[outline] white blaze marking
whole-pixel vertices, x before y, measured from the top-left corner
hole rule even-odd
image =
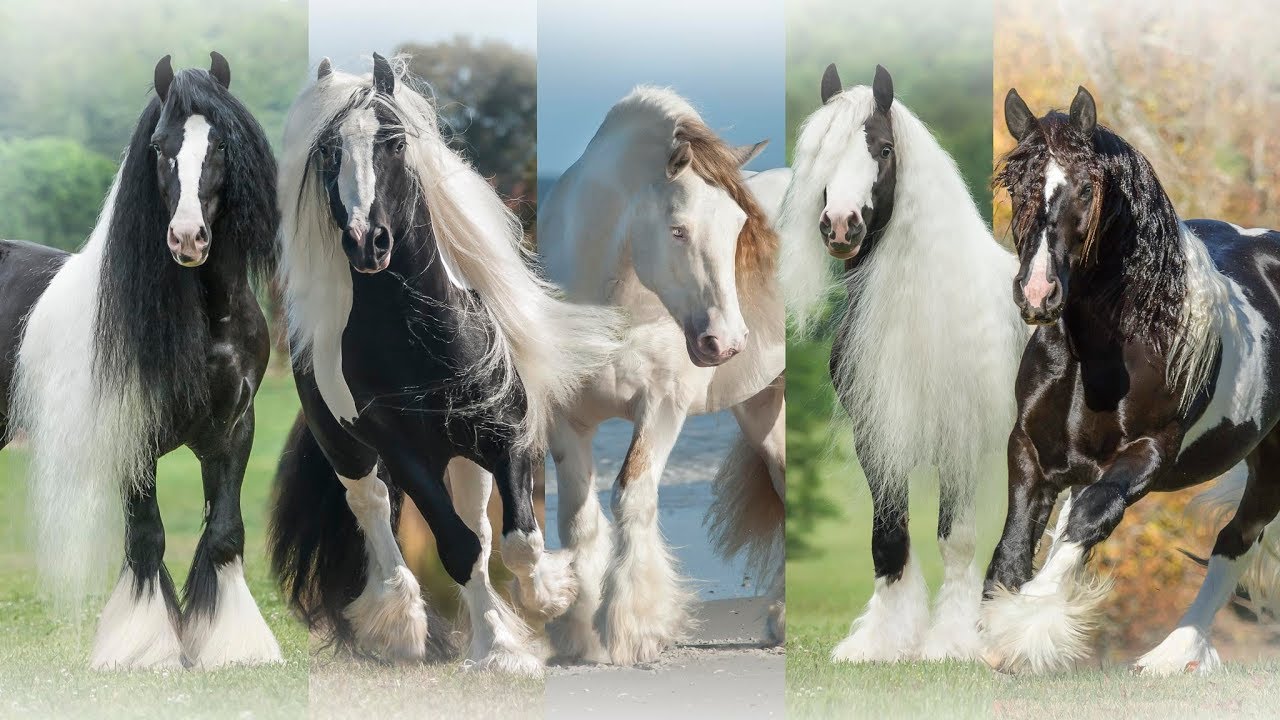
[[[203,225],[203,218],[199,196],[199,184],[208,150],[211,127],[203,115],[196,114],[188,117],[184,124],[183,140],[176,157],[177,172],[179,185],[179,201],[170,225],[179,231],[187,230],[193,231]]]
[[[1059,164],[1052,157],[1046,165],[1045,178],[1045,185],[1044,194],[1046,204],[1050,201],[1058,189],[1066,183],[1066,178],[1065,173]]]
[[[1047,231],[1042,231],[1040,243],[1032,260],[1028,277],[1023,289],[1025,298],[1032,307],[1041,307],[1051,288],[1051,283],[1048,273],[1049,251],[1047,237]]]
[[[339,196],[347,212],[349,225],[361,236],[367,229],[370,209],[376,195],[376,179],[373,163],[374,140],[379,125],[374,109],[370,107],[351,113],[340,125],[343,147],[343,155],[338,178]]]

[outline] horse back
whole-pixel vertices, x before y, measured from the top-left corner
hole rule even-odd
[[[23,241],[0,240],[0,417],[7,415],[11,381],[21,343],[24,322],[31,309],[69,255],[63,251]]]

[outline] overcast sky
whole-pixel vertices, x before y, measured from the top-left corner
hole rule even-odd
[[[614,3],[597,0],[538,0],[538,156],[540,176],[558,175],[578,158],[610,107],[638,84],[670,85],[694,103],[710,126],[736,145],[771,139],[768,149],[749,167],[761,169],[784,165],[784,88],[785,54],[783,0],[762,0],[748,3],[737,0],[644,0]]]
[[[521,49],[536,51],[537,37],[537,0],[395,0],[309,0],[309,65],[314,68],[323,57],[330,57],[338,68],[354,72],[369,72],[369,59],[374,51],[387,56],[399,45],[406,42],[431,43],[463,35],[478,39],[501,39]]]

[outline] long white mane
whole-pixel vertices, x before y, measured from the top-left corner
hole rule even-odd
[[[1029,333],[1011,297],[1011,283],[1018,267],[1015,257],[995,243],[954,162],[928,130],[900,101],[895,100],[890,111],[898,165],[893,216],[870,256],[844,283],[848,298],[838,332],[845,344],[836,362],[836,389],[849,412],[860,462],[873,480],[904,490],[908,473],[918,465],[937,465],[944,482],[964,489],[983,454],[1003,449],[1015,415],[1014,382],[1019,359]],[[783,251],[782,280],[788,311],[798,330],[809,330],[833,290],[835,262],[828,256],[818,230],[823,191],[836,169],[835,164],[875,107],[870,87],[854,87],[831,99],[804,122],[794,153],[793,176],[779,222]]]
[[[430,213],[433,231],[445,265],[455,283],[475,291],[481,299],[478,309],[497,330],[492,350],[467,376],[500,378],[500,386],[491,396],[495,404],[523,386],[528,409],[519,439],[540,447],[555,408],[568,402],[591,372],[603,365],[616,350],[619,316],[607,309],[568,304],[557,299],[558,290],[533,271],[520,224],[486,180],[444,142],[433,104],[406,82],[407,57],[390,59],[398,80],[391,109],[405,126],[406,157]],[[280,182],[282,209],[282,272],[285,282],[292,352],[304,363],[340,363],[341,338],[352,304],[351,272],[340,245],[340,230],[332,220],[324,195],[318,192],[303,192],[305,179],[313,171],[310,153],[319,135],[342,113],[383,101],[368,91],[373,78],[334,71],[303,90],[287,119]]]

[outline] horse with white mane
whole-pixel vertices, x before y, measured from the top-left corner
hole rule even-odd
[[[280,181],[283,210],[282,255],[294,369],[307,424],[296,427],[280,467],[272,540],[274,564],[288,598],[308,623],[355,650],[385,659],[414,661],[451,652],[449,631],[432,622],[418,586],[397,545],[393,524],[406,491],[433,530],[444,569],[461,586],[471,634],[468,658],[481,667],[531,674],[542,671],[529,629],[493,589],[488,574],[490,531],[485,509],[494,479],[503,502],[503,559],[517,577],[517,597],[532,612],[548,617],[563,612],[577,591],[564,554],[546,553],[533,508],[533,479],[552,417],[616,351],[619,316],[610,310],[562,302],[529,265],[520,225],[486,181],[443,141],[434,108],[405,75],[405,60],[388,61],[375,53],[372,75],[354,76],[321,64],[316,81],[296,100],[287,124]]]
[[[789,311],[799,331],[810,330],[832,287],[831,256],[844,262],[842,311],[834,339],[830,368],[836,394],[852,425],[853,443],[870,487],[874,508],[872,539],[876,589],[865,610],[833,653],[833,660],[854,662],[977,656],[980,646],[977,626],[982,585],[975,566],[975,489],[983,457],[1002,452],[1014,417],[1013,382],[1028,333],[1008,295],[1018,261],[994,241],[954,162],[915,114],[894,98],[891,75],[878,65],[873,85],[843,89],[833,64],[821,79],[822,106],[804,122],[795,148],[794,177],[784,203],[778,231],[784,241],[783,284]],[[938,468],[941,497],[937,534],[946,570],[930,626],[926,583],[908,545],[908,474],[920,465]]]
[[[594,374],[576,403],[563,410],[550,437],[558,477],[560,534],[573,556],[581,589],[570,611],[547,627],[560,657],[629,664],[648,661],[687,634],[690,592],[684,587],[657,527],[657,489],[665,464],[686,416],[731,408],[743,433],[715,480],[715,500],[708,519],[718,549],[727,556],[744,549],[771,586],[770,634],[779,641],[783,633],[782,552],[784,457],[783,419],[784,319],[774,271],[777,245],[768,217],[751,188],[776,195],[787,170],[768,171],[745,179],[741,169],[765,144],[733,149],[716,136],[687,101],[671,90],[641,86],[613,107],[579,160],[563,175],[540,209],[539,249],[549,276],[563,286],[571,300],[624,307],[630,318],[622,349],[613,362]],[[616,416],[634,422],[632,441],[614,489],[612,538],[596,496],[591,441],[598,424]]]

